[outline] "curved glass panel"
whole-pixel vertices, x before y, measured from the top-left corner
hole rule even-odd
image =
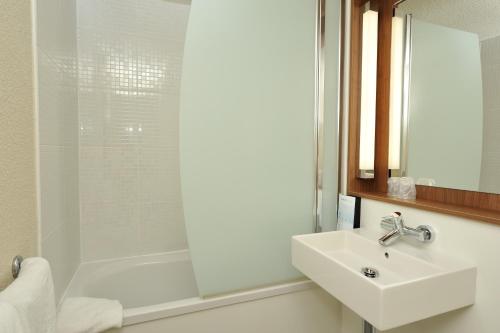
[[[238,0],[192,0],[183,64],[180,135],[181,178],[184,210],[188,239],[199,290],[202,296],[217,294],[296,279],[302,276],[290,264],[290,239],[292,235],[312,232],[315,190],[314,133],[315,3],[308,0]]]

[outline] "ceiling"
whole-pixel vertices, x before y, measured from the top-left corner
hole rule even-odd
[[[496,37],[500,35],[500,0],[407,0],[399,5],[397,11],[397,15],[412,14],[417,19],[466,31],[477,33],[480,40]]]

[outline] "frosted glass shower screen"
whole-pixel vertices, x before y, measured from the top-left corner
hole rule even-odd
[[[312,232],[315,182],[314,147],[315,2],[308,0],[192,0],[184,57],[181,99],[181,128],[180,133],[181,177],[184,211],[189,245],[200,294],[205,296],[297,279],[301,275],[290,265],[290,237],[295,234]]]

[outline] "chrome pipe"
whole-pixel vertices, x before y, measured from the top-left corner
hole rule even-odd
[[[315,162],[316,169],[315,176],[315,187],[314,210],[313,220],[314,222],[314,232],[321,232],[322,212],[323,172],[324,146],[324,69],[325,24],[325,12],[326,0],[316,0],[316,24],[315,47],[315,97],[314,120]]]
[[[410,95],[411,73],[412,42],[412,15],[408,14],[405,18],[405,46],[404,57],[403,80],[403,99],[401,123],[400,161],[400,175],[403,177],[407,176],[408,162],[409,129],[410,115]]]

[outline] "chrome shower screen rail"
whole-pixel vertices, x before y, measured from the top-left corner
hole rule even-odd
[[[315,157],[316,171],[314,209],[314,232],[321,232],[323,177],[324,155],[324,75],[325,71],[324,67],[325,33],[325,10],[326,0],[316,0],[316,24],[315,47],[315,110],[314,123]]]

